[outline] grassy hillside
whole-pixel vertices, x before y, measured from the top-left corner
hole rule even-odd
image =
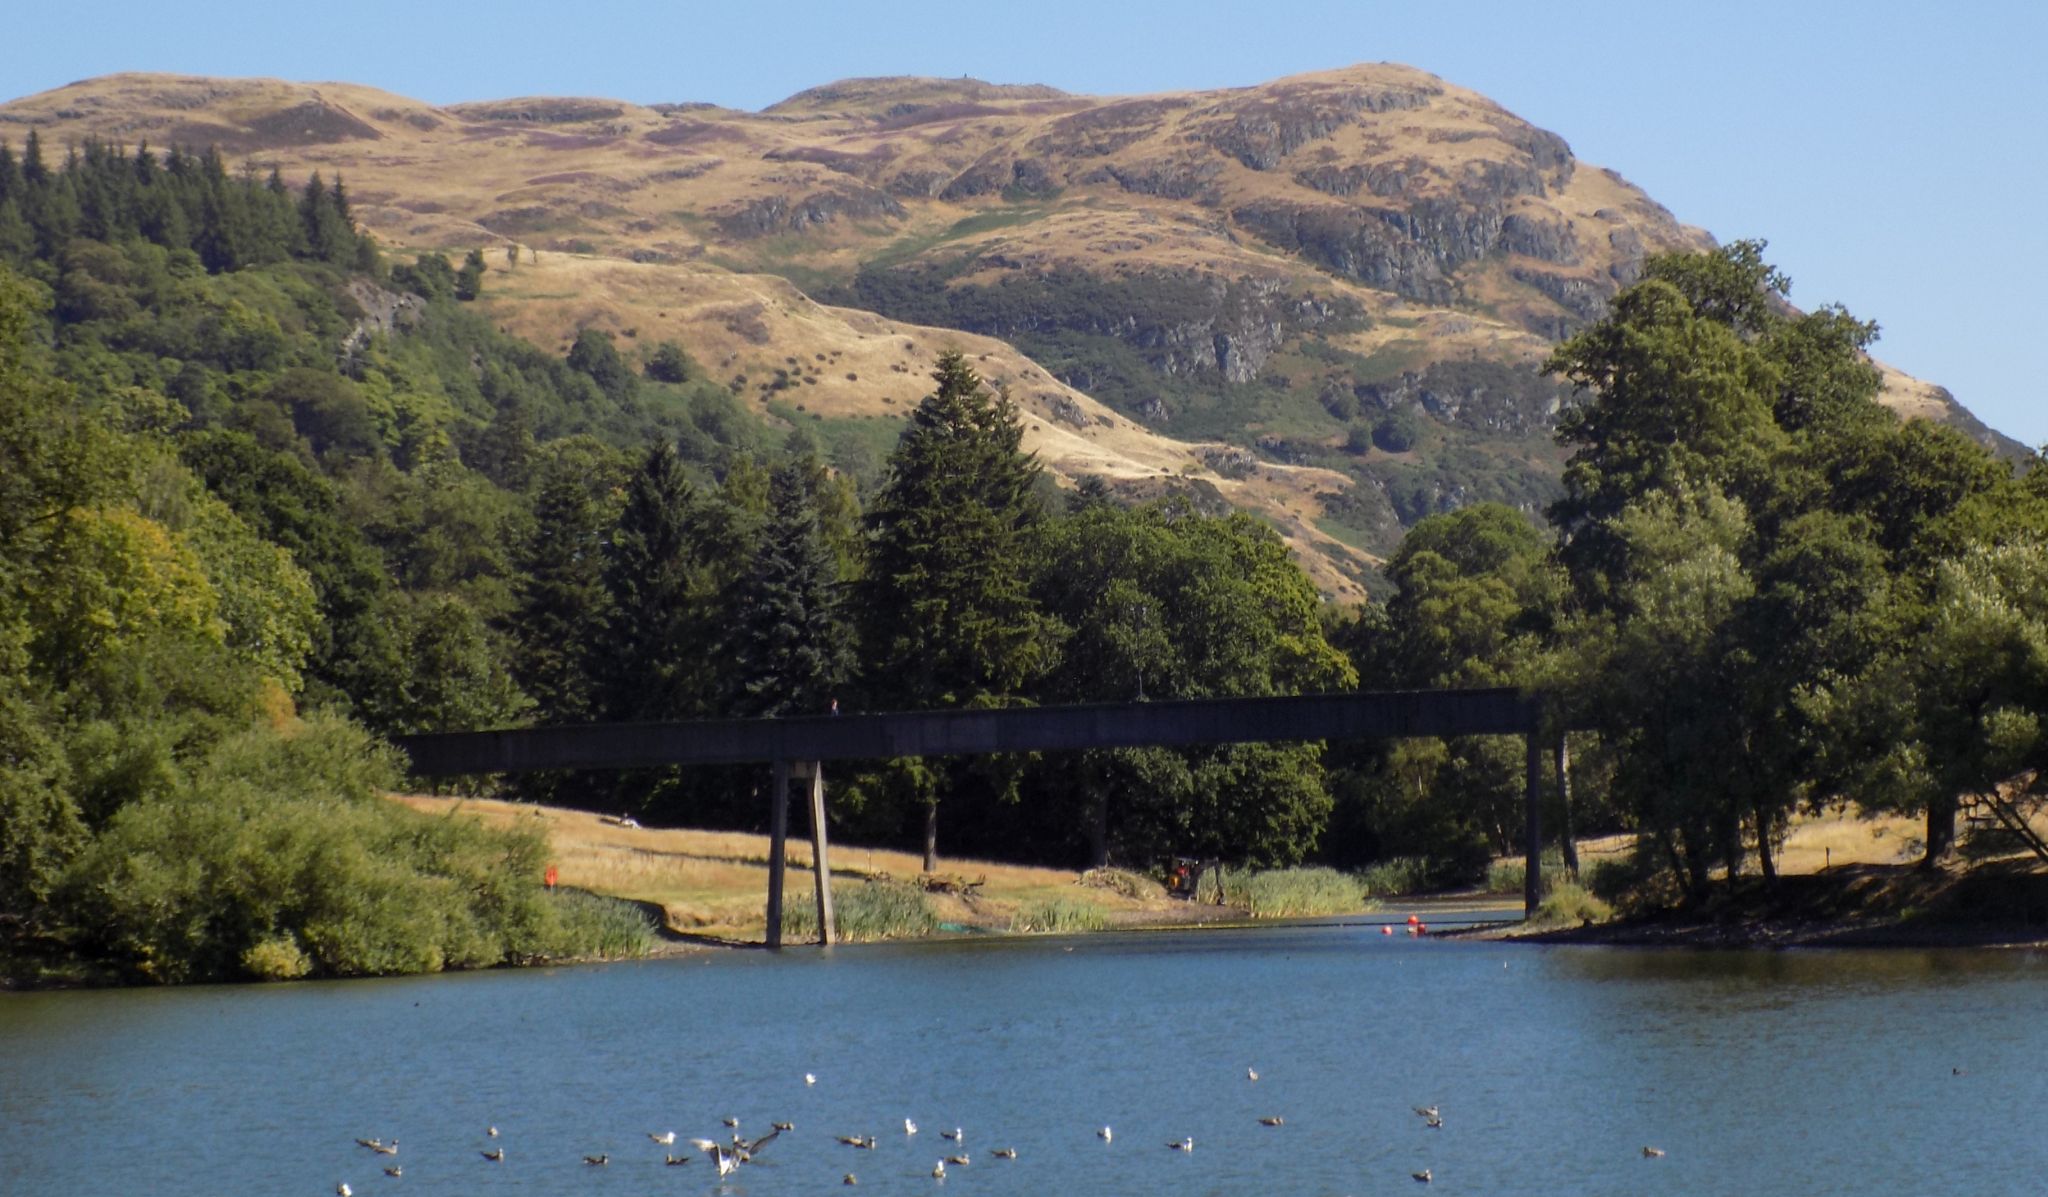
[[[1639,271],[1644,254],[1709,243],[1615,173],[1576,161],[1564,139],[1525,123],[1483,97],[1407,66],[1362,65],[1228,91],[1099,98],[965,80],[855,79],[812,89],[757,114],[686,103],[646,106],[595,98],[527,98],[435,107],[355,85],[115,75],[0,105],[0,137],[219,145],[232,160],[346,177],[359,220],[389,247],[483,248],[497,273],[519,252],[518,280],[491,280],[495,318],[541,344],[562,344],[585,324],[650,341],[672,335],[732,391],[777,421],[810,420],[851,458],[901,406],[940,335],[911,326],[944,326],[1032,411],[1034,447],[1067,480],[1096,474],[1137,496],[1178,485],[1257,511],[1285,533],[1327,594],[1346,598],[1415,519],[1490,498],[1532,510],[1554,494],[1560,457],[1547,434],[1561,392],[1534,371],[1552,341],[1582,324]],[[1893,404],[1985,432],[1940,389],[1894,375]],[[890,318],[820,308],[805,295]]]

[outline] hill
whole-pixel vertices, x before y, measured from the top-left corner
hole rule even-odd
[[[544,345],[591,324],[646,343],[671,337],[758,409],[832,430],[849,455],[885,443],[938,347],[959,344],[1031,414],[1031,444],[1062,477],[1099,476],[1130,495],[1191,488],[1273,520],[1329,595],[1352,597],[1405,527],[1426,515],[1490,498],[1532,510],[1553,496],[1562,456],[1547,435],[1562,392],[1534,368],[1553,342],[1597,315],[1651,253],[1712,244],[1615,172],[1579,162],[1565,141],[1472,92],[1407,66],[1363,65],[1225,91],[1103,98],[969,80],[863,79],[815,87],[755,114],[688,102],[642,105],[597,98],[527,98],[437,107],[360,86],[128,74],[91,80],[0,105],[0,139],[216,144],[259,168],[344,176],[359,219],[389,246],[489,250],[493,317]],[[1892,372],[1887,398],[1900,411],[1950,421],[2008,449],[1939,388]]]

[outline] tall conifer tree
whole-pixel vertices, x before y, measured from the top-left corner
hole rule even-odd
[[[988,391],[958,352],[943,353],[933,374],[937,387],[916,409],[890,461],[888,479],[870,515],[870,568],[860,591],[871,703],[900,708],[1006,705],[1049,668],[1057,653],[1058,623],[1044,615],[1029,592],[1031,532],[1044,515],[1034,493],[1041,467],[1021,446],[1022,426],[1013,403]],[[902,768],[925,812],[925,865],[936,866],[937,807],[943,780],[928,763]]]

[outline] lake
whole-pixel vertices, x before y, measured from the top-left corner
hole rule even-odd
[[[2048,956],[2022,951],[1707,951],[1515,945],[1386,935],[1359,923],[811,949],[714,952],[642,963],[332,983],[0,995],[0,1194],[333,1194],[475,1194],[819,1193],[853,1171],[865,1192],[965,1195],[1421,1193],[1409,1174],[1427,1168],[1440,1194],[2037,1193],[2048,1170]],[[724,1139],[729,1115],[750,1138],[782,1119],[795,1125],[723,1186],[703,1160],[668,1168],[648,1131]],[[973,1162],[933,1181],[933,1161],[962,1150]],[[357,1137],[397,1138],[397,1157],[373,1156]],[[1430,1130],[1412,1107],[1439,1105],[1444,1127]],[[838,1145],[839,1134],[877,1136],[874,1151]],[[939,1137],[958,1125],[964,1148]]]

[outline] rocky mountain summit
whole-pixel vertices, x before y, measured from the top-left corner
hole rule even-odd
[[[435,107],[356,85],[129,75],[92,80],[0,105],[0,140],[214,145],[257,168],[343,176],[359,217],[388,247],[486,251],[496,268],[486,297],[506,324],[550,344],[591,323],[647,344],[671,336],[776,418],[791,418],[789,387],[800,387],[802,417],[823,422],[895,419],[919,393],[921,363],[949,336],[964,333],[1033,418],[1033,443],[1058,473],[1099,476],[1134,495],[1195,486],[1272,518],[1332,594],[1350,594],[1406,526],[1430,513],[1489,498],[1533,509],[1553,494],[1561,458],[1548,433],[1563,393],[1535,369],[1550,344],[1596,317],[1651,253],[1713,244],[1614,172],[1578,161],[1565,141],[1472,92],[1407,66],[1364,65],[1223,91],[1104,98],[963,79],[855,79],[813,88],[752,114],[703,104],[532,97]],[[1908,413],[1953,421],[1996,441],[1942,390],[1893,373],[1888,398]]]

